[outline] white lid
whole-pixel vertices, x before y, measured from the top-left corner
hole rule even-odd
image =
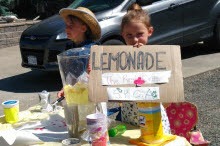
[[[69,139],[62,140],[62,146],[81,146],[81,143],[79,139],[77,138],[67,138]]]
[[[2,104],[4,108],[10,108],[19,104],[19,101],[17,100],[6,100],[8,101],[4,101]]]
[[[39,93],[39,96],[42,98],[48,98],[50,93],[45,90],[43,90],[43,91]]]

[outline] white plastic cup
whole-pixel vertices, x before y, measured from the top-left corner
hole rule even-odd
[[[11,124],[15,123],[19,121],[19,101],[17,100],[7,100],[9,101],[4,101],[2,104],[4,109],[5,119],[5,120],[7,123],[11,123]]]
[[[49,103],[50,105],[50,93],[45,90],[43,90],[43,91],[39,93],[39,98],[41,107],[43,110],[47,109],[48,105]]]
[[[90,136],[92,146],[107,146],[108,141],[109,139],[107,131],[107,118],[105,114],[100,113],[97,113],[93,114],[87,115],[86,120],[87,118],[87,128],[89,132],[89,138]]]

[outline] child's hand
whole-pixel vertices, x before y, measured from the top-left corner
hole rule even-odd
[[[60,97],[64,96],[64,92],[63,88],[58,92],[57,97],[58,98],[62,98]]]
[[[90,58],[87,66],[87,73],[89,74],[91,70]]]
[[[88,64],[87,69],[87,73],[89,74],[91,70],[91,66],[92,65]]]
[[[138,48],[144,45],[144,44],[137,42],[137,43],[133,45],[133,47],[137,47]]]

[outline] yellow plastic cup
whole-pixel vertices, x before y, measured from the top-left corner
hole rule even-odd
[[[11,123],[12,124],[18,122],[19,118],[19,101],[17,100],[7,100],[9,101],[5,101],[2,103],[5,116],[5,120],[7,123]]]

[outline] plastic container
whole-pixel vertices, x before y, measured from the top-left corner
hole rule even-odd
[[[69,137],[74,138],[80,138],[80,136],[85,129],[86,131],[86,116],[95,112],[95,105],[92,103],[84,105],[70,104],[66,104],[66,102],[63,102],[64,111],[65,119],[67,125],[67,129],[68,131]]]
[[[108,133],[110,137],[115,137],[115,136],[123,134],[126,130],[126,126],[121,124],[119,125],[118,125],[108,130]]]
[[[81,146],[81,143],[79,139],[77,138],[69,138],[62,141],[62,146]]]
[[[107,130],[108,122],[107,124],[107,119],[106,115],[99,113],[94,113],[96,114],[91,114],[87,116],[86,115],[87,123],[87,130],[89,131],[89,135],[91,143],[91,146],[107,146],[108,144],[108,139],[109,141]]]
[[[88,96],[88,79],[87,68],[89,57],[90,49],[88,48],[76,48],[65,51],[57,56],[58,60],[59,68],[62,81],[63,85],[65,99],[67,104],[71,104],[84,105],[89,103]]]
[[[159,143],[164,140],[163,139],[164,134],[162,124],[161,116],[161,112],[160,103],[146,102],[139,102],[138,105],[139,119],[140,125],[141,137],[140,138],[142,142],[149,143]]]
[[[89,58],[90,48],[83,47],[81,48],[75,48],[65,51],[57,56],[60,73],[63,85],[65,100],[64,110],[66,122],[67,122],[68,132],[70,136],[70,137],[79,138],[80,134],[86,129],[86,116],[95,112],[95,103],[90,103],[88,99],[88,78],[87,69]]]
[[[48,112],[52,110],[51,106],[50,105],[50,93],[45,90],[41,91],[43,92],[38,93],[41,107],[41,111],[44,112]]]
[[[5,119],[6,122],[9,123],[13,124],[14,123],[18,122],[19,118],[19,101],[17,100],[9,100],[2,103],[4,109]]]

